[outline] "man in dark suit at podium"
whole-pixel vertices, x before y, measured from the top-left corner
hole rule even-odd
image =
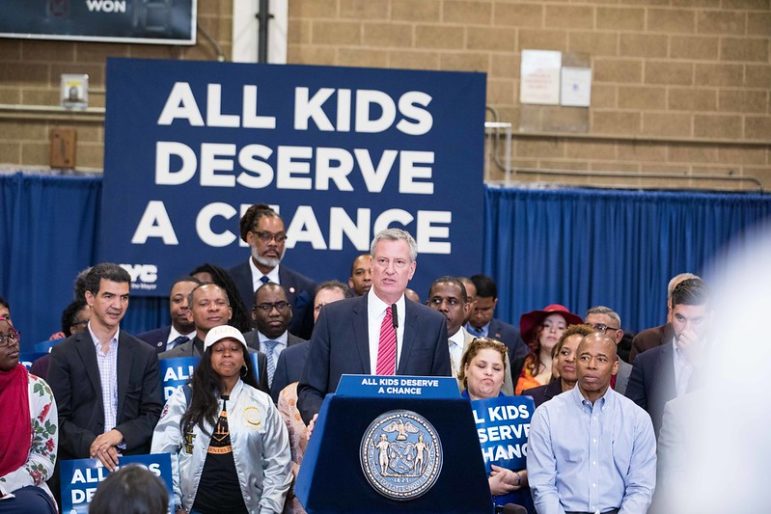
[[[303,339],[309,339],[313,328],[312,308],[313,296],[316,284],[310,279],[281,263],[285,253],[286,232],[283,220],[272,208],[263,204],[254,204],[246,211],[240,221],[240,233],[242,240],[250,244],[251,256],[245,261],[229,269],[228,272],[237,286],[238,292],[248,311],[252,311],[255,304],[255,292],[259,287],[268,282],[280,284],[286,292],[287,298],[293,309],[293,319],[288,331]]]
[[[386,229],[375,236],[371,248],[373,260],[372,287],[366,295],[343,300],[327,305],[322,310],[310,341],[309,354],[298,388],[298,407],[305,422],[309,423],[319,411],[324,395],[335,391],[342,374],[411,375],[450,376],[451,370],[445,317],[423,305],[405,300],[404,292],[416,269],[417,245],[410,233],[400,229]]]

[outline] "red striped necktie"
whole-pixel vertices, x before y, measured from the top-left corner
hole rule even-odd
[[[387,307],[385,315],[381,325],[377,356],[376,371],[376,375],[394,375],[396,370],[396,356],[397,344],[396,331],[394,326],[391,306]]]

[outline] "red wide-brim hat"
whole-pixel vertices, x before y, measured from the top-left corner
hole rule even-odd
[[[533,333],[541,324],[545,318],[552,314],[559,314],[563,316],[568,325],[579,324],[584,323],[581,317],[571,312],[564,306],[560,304],[551,304],[546,306],[543,310],[536,310],[523,314],[520,319],[520,331],[522,339],[527,342],[531,340]]]

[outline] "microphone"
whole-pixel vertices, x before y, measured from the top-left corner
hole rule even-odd
[[[398,323],[397,306],[396,304],[392,304],[391,308],[392,312],[392,319],[394,329],[398,328]]]

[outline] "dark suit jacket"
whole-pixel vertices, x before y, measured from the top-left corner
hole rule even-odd
[[[167,326],[142,333],[137,335],[136,337],[153,347],[158,354],[166,351],[167,340],[171,330],[171,326]]]
[[[90,446],[96,437],[105,431],[101,384],[95,348],[89,332],[85,332],[70,337],[52,349],[48,380],[56,400],[59,414],[59,459],[88,458]],[[152,435],[163,405],[157,355],[154,349],[121,329],[118,342],[117,375],[118,402],[115,428],[123,435],[125,445],[124,454],[141,454],[149,452]]]
[[[509,357],[512,362],[516,359],[528,355],[528,347],[521,337],[520,332],[517,328],[510,324],[494,318],[490,322],[488,329],[488,337],[496,339],[504,343],[509,350]]]
[[[298,408],[306,424],[319,411],[324,395],[335,391],[342,374],[370,374],[370,362],[367,301],[368,295],[346,299],[326,305],[322,311],[310,341],[308,357],[298,387]],[[451,376],[451,367],[445,317],[423,305],[407,300],[405,304],[404,330],[397,375],[409,375]]]
[[[293,346],[288,346],[280,355],[276,367],[271,386],[271,395],[275,403],[277,403],[280,392],[288,385],[294,382],[299,382],[308,357],[309,345],[309,341],[303,341]]]
[[[175,358],[180,357],[199,357],[202,355],[203,343],[197,336],[191,341],[177,346],[170,350],[159,354],[159,359]],[[256,377],[258,388],[265,393],[270,394],[267,371],[267,360],[266,355],[250,345],[246,342],[249,349],[249,353],[257,353],[258,368],[258,374]]]
[[[313,329],[313,299],[316,285],[312,280],[282,264],[279,268],[279,280],[287,295],[287,300],[293,307],[293,317],[289,329],[292,334],[304,339],[309,339]],[[235,283],[239,294],[249,312],[254,308],[254,294],[251,270],[248,260],[227,270]]]
[[[562,387],[560,379],[556,378],[551,380],[548,384],[541,386],[525,390],[522,393],[523,396],[532,396],[536,408],[545,402],[551,400],[553,397],[562,393]]]
[[[657,438],[660,428],[665,404],[676,396],[673,355],[674,349],[672,343],[667,343],[648,350],[638,355],[634,362],[625,395],[648,412],[651,417]]]
[[[630,350],[628,363],[634,363],[636,356],[650,349],[672,341],[674,334],[671,326],[668,322],[667,324],[643,330],[636,335],[632,341],[632,346]]]

